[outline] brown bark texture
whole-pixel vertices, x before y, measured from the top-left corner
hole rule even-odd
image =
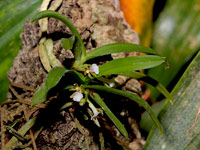
[[[104,126],[102,127],[112,132],[107,133],[90,121],[76,121],[81,119],[70,111],[66,110],[56,113],[54,111],[54,104],[50,105],[47,109],[35,110],[38,108],[32,108],[30,104],[34,91],[42,85],[46,79],[47,73],[40,59],[38,49],[39,42],[42,37],[52,38],[54,42],[54,54],[64,66],[67,66],[68,61],[73,57],[72,52],[62,49],[60,39],[63,37],[69,37],[71,34],[70,30],[61,22],[49,17],[47,33],[42,33],[39,23],[37,22],[32,24],[27,20],[21,35],[22,45],[21,49],[15,59],[12,67],[8,73],[8,77],[11,83],[10,90],[8,94],[8,99],[6,105],[2,106],[1,111],[1,123],[2,131],[5,127],[5,125],[13,123],[16,119],[22,117],[19,121],[23,120],[27,120],[38,113],[44,115],[38,124],[43,124],[44,128],[36,140],[36,145],[38,150],[71,150],[86,149],[97,150],[101,147],[105,147],[105,149],[131,149],[131,144],[140,149],[139,143],[143,142],[129,141],[134,139],[138,140],[142,138],[137,127],[131,127],[137,124],[133,118],[126,119],[128,123],[133,125],[129,128],[133,129],[133,133],[129,140],[123,138],[116,129],[114,125],[110,125],[105,122],[100,124]],[[87,49],[89,51],[97,47],[111,43],[133,43],[138,44],[139,40],[137,35],[129,26],[125,21],[122,13],[120,10],[118,0],[63,0],[60,6],[55,10],[67,17],[76,26]],[[113,58],[124,57],[136,54],[134,53],[121,53],[112,55]],[[10,138],[7,134],[2,134],[2,139],[1,144],[3,147]],[[48,8],[55,4],[56,0],[52,0],[49,5]],[[16,129],[21,127],[20,123],[16,123]],[[25,144],[22,142],[18,142],[18,147],[19,147]],[[31,143],[26,149],[33,149]],[[108,143],[115,143],[114,146]],[[24,86],[19,88],[19,85],[23,85]],[[27,89],[27,87],[28,87],[34,90]],[[37,127],[34,127],[35,132]],[[105,140],[103,143],[103,136]],[[81,109],[80,107],[75,109]]]

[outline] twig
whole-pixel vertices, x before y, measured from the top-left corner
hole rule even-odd
[[[18,100],[14,100],[8,99],[6,101],[0,104],[0,106],[2,106],[8,104],[14,103],[18,102]]]
[[[26,90],[34,92],[36,92],[36,89],[32,88],[31,87],[20,84],[19,84],[12,82],[11,81],[10,85],[16,87]]]
[[[118,138],[115,134],[114,136],[113,129],[105,122],[104,121],[104,126],[106,130],[110,132],[110,133],[119,145],[123,147],[124,150],[131,150],[128,143],[130,142],[126,141],[130,139],[119,137]]]
[[[102,132],[99,132],[99,139],[101,150],[105,150],[104,141],[104,137]]]
[[[28,138],[24,137],[25,136],[21,134],[12,127],[8,126],[6,126],[7,131],[19,140],[24,142],[28,141]]]
[[[1,133],[2,131],[1,138],[1,142],[2,150],[4,149],[5,145],[5,135],[4,131],[6,130],[3,122],[4,120],[4,112],[7,106],[5,104],[1,109]]]
[[[8,111],[12,110],[12,109],[20,106],[20,103],[16,103],[7,108]]]
[[[80,133],[84,135],[86,139],[87,150],[91,149],[89,147],[90,140],[88,136],[83,129],[79,121],[73,114],[72,112],[71,114],[71,110],[72,108],[69,109],[70,114],[74,121]]]
[[[28,142],[28,143],[21,146],[17,146],[16,148],[24,149],[28,147],[32,144],[32,141]],[[43,129],[45,127],[43,126],[38,130],[36,131],[34,135],[34,139],[37,139],[38,136]]]
[[[34,150],[37,150],[37,148],[36,144],[32,130],[31,128],[30,131],[29,130],[31,137],[31,139]],[[24,114],[27,122],[29,119],[28,117],[27,106],[23,104],[24,107],[23,108]]]
[[[35,124],[37,117],[34,117],[31,119],[22,126],[17,132],[23,136],[24,136],[29,129]],[[5,146],[4,150],[14,150],[12,149],[16,148],[18,140],[16,137],[12,137],[10,140]]]
[[[24,104],[31,105],[31,103],[27,101],[24,101],[20,96],[10,84],[9,87],[10,89],[14,95],[18,100],[19,102]]]
[[[191,127],[187,130],[186,129],[186,133],[187,133],[193,128],[196,126],[198,117],[200,114],[200,108],[198,108],[198,111],[196,115],[195,120]]]
[[[17,99],[17,102],[31,106],[31,100],[29,99],[25,100],[22,98],[21,97],[10,84],[9,87],[12,92]],[[43,108],[46,108],[48,106],[45,104],[38,104],[33,107]]]

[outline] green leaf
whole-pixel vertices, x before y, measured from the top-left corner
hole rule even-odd
[[[185,0],[168,0],[166,4],[164,9],[157,20],[154,28],[153,41],[152,45],[153,49],[157,50],[160,55],[167,58],[166,59],[169,64],[169,69],[167,69],[162,65],[157,68],[150,69],[147,74],[163,84],[166,88],[172,82],[178,81],[173,80],[180,71],[184,71],[186,68],[185,66],[198,51],[200,47],[200,37],[199,39],[200,32],[199,28],[200,24],[200,21],[197,21],[200,15],[198,9],[196,9],[200,2],[199,0],[189,0],[191,1]],[[159,93],[151,87],[149,87],[151,90],[151,97],[154,101],[159,95]],[[171,84],[175,85],[174,83]]]
[[[62,38],[61,41],[61,45],[64,49],[68,50],[71,50],[73,47],[75,40],[75,36],[71,36],[70,38]]]
[[[73,65],[73,67],[76,67],[82,65],[78,63],[82,60],[81,59],[80,51],[82,48],[81,49],[82,46],[80,42],[76,40],[74,46],[74,50],[73,48],[74,51],[75,61]],[[83,56],[82,58],[84,58]]]
[[[78,83],[82,84],[86,82],[86,78],[80,73],[74,70],[68,70],[70,71],[66,73],[72,75],[73,79],[75,79],[77,82]]]
[[[163,129],[159,121],[149,105],[145,100],[138,96],[138,95],[127,92],[120,90],[112,88],[104,87],[106,86],[96,85],[83,85],[83,88],[89,88],[98,90],[107,92],[118,95],[122,96],[134,101],[140,105],[144,108],[145,108],[158,128],[161,134],[163,133]]]
[[[165,59],[159,56],[153,56],[149,55],[147,56],[139,56],[123,58],[113,60],[100,66],[99,67],[99,75],[98,73],[97,77],[105,75],[118,74],[129,72],[136,70],[138,70],[150,68],[155,67],[163,63]]]
[[[43,102],[47,100],[47,95],[50,89],[51,89],[57,85],[65,74],[68,75],[72,75],[72,77],[70,78],[76,79],[78,82],[79,83],[83,84],[85,80],[85,78],[79,73],[73,70],[67,70],[66,68],[60,67],[54,67],[56,68],[52,68],[47,77],[44,85],[39,88],[34,95],[32,99],[32,105],[35,105]]]
[[[146,83],[151,85],[153,86],[160,92],[173,104],[173,98],[166,88],[160,83],[156,80],[152,78],[151,77],[139,72],[129,72],[121,74],[122,75],[133,78],[142,80],[142,81],[146,82]]]
[[[25,21],[38,11],[38,9],[42,1],[40,0],[0,0],[0,69],[0,92],[0,103],[6,100],[6,94],[7,96],[9,82],[7,78],[7,73],[12,65],[14,57],[16,56],[20,48],[21,44],[20,36],[19,36],[22,31]]]
[[[96,93],[92,93],[92,95],[90,92],[90,97],[104,110],[107,116],[108,116],[118,129],[123,135],[123,136],[128,137],[128,134],[124,126],[111,111],[103,101],[100,96]]]
[[[144,47],[139,45],[127,43],[115,43],[113,44],[109,44],[95,49],[91,51],[86,54],[85,61],[86,61],[93,58],[106,55],[114,53],[127,52],[141,52],[151,54],[157,54],[157,52],[150,48]]]
[[[47,77],[46,80],[45,84],[38,89],[34,95],[32,99],[32,105],[35,105],[43,102],[46,101],[47,97],[47,95],[48,91],[57,85],[61,79],[65,74],[65,73],[69,71],[69,70],[66,69],[62,67],[54,67],[56,68],[52,68]]]
[[[52,17],[61,21],[68,27],[69,27],[69,28],[74,36],[75,36],[77,41],[80,46],[79,48],[81,49],[76,49],[75,53],[75,57],[76,61],[81,61],[78,59],[83,59],[85,57],[86,53],[86,49],[79,33],[76,28],[66,17],[62,15],[57,12],[49,10],[44,11],[40,12],[33,17],[31,21],[34,22],[46,17]]]
[[[70,70],[65,69],[67,68],[59,67],[54,67],[56,68],[52,68],[48,75],[46,80],[45,85],[47,89],[48,90],[49,90],[57,85],[61,79],[65,74],[65,73],[69,71]]]
[[[163,146],[167,150],[188,150],[199,149],[200,137],[199,139],[200,131],[200,125],[199,127],[200,121],[199,117],[200,107],[200,93],[199,95],[200,87],[200,80],[199,76],[200,72],[200,50],[197,55],[187,69],[172,91],[172,94],[175,101],[174,105],[170,105],[161,110],[162,114],[159,114],[164,131],[164,135],[160,137],[157,130],[155,129],[151,131],[152,136],[148,136],[147,149],[158,150],[162,149]]]
[[[47,93],[46,86],[44,85],[42,85],[35,93],[32,99],[32,106],[37,105],[35,104],[39,104],[45,101],[47,97]]]
[[[141,118],[139,125],[141,129],[146,130],[144,131],[149,132],[152,128],[152,127],[154,124],[152,120],[148,114],[146,110],[145,112],[142,113]],[[153,111],[156,115],[157,117],[158,115],[166,102],[166,100],[162,100],[162,101],[157,102],[151,106],[151,107]]]

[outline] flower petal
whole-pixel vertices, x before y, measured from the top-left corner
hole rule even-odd
[[[92,66],[90,68],[90,72],[94,72],[95,74],[99,74],[99,69],[98,65],[94,64],[92,64]]]
[[[74,101],[79,102],[81,102],[79,101],[83,98],[83,94],[80,92],[75,92],[73,98]]]
[[[91,116],[91,120],[92,120],[97,117],[100,112],[96,111],[94,112],[92,113],[94,113],[92,117]]]
[[[96,108],[90,101],[89,103],[89,107],[92,109],[93,115],[91,118],[91,120],[95,119],[98,114],[100,113]]]

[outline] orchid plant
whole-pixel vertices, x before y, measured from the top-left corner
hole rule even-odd
[[[107,106],[98,93],[98,91],[102,91],[108,93],[119,95],[134,101],[143,107],[149,114],[156,125],[159,129],[162,134],[163,130],[162,127],[156,116],[153,112],[150,106],[146,101],[136,94],[124,91],[117,89],[117,86],[111,86],[115,88],[112,88],[109,86],[111,82],[108,78],[108,76],[115,75],[123,75],[129,77],[138,79],[143,80],[147,83],[151,84],[157,88],[168,100],[173,101],[171,96],[162,84],[144,74],[136,71],[139,70],[146,69],[158,66],[164,62],[165,58],[158,56],[156,52],[152,49],[133,44],[124,43],[120,43],[110,44],[97,48],[87,53],[86,54],[86,49],[79,33],[72,23],[64,16],[56,12],[48,10],[39,13],[32,18],[32,23],[46,17],[52,17],[61,21],[70,29],[72,33],[72,37],[62,39],[61,44],[64,49],[72,49],[74,56],[74,62],[70,68],[60,67],[55,67],[51,69],[48,75],[44,84],[37,90],[32,99],[32,105],[44,103],[48,100],[48,95],[49,91],[60,83],[61,79],[68,75],[75,81],[71,84],[65,83],[61,84],[66,84],[64,88],[59,90],[73,93],[68,99],[69,101],[73,101],[80,104],[80,106],[86,105],[92,111],[91,120],[95,120],[98,126],[98,120],[96,117],[97,115],[105,113],[115,125],[122,134],[126,137],[128,137],[128,134],[124,126],[116,116],[112,112]],[[92,59],[94,63],[95,58],[102,56],[109,55],[113,53],[128,52],[137,52],[147,53],[152,55],[141,56],[137,56],[124,58],[115,59],[98,66],[98,62],[91,64],[87,62]],[[95,108],[98,104],[101,108]]]

